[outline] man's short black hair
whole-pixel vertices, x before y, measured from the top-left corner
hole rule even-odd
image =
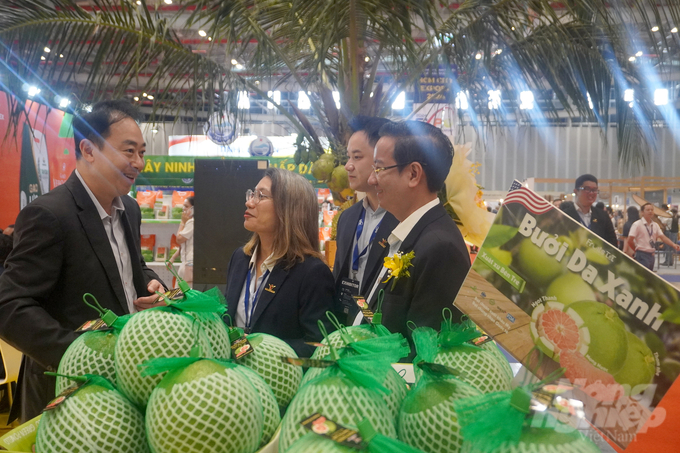
[[[604,202],[601,201],[595,204],[595,208],[599,209],[604,211],[605,210],[605,206]]]
[[[141,115],[137,107],[126,100],[110,100],[98,102],[92,107],[92,111],[75,117],[73,121],[74,134],[76,157],[80,159],[81,155],[79,147],[80,143],[83,139],[88,139],[100,147],[103,146],[105,140],[109,135],[110,126],[127,118],[131,118],[137,122],[141,121]]]
[[[427,181],[427,185],[430,192],[438,192],[442,187],[451,167],[454,153],[453,145],[440,129],[428,123],[417,121],[404,121],[402,122],[389,122],[380,129],[380,137],[391,137],[395,138],[394,151],[394,159],[401,172],[405,166],[413,162],[421,162]]]
[[[349,121],[349,125],[353,133],[360,132],[364,132],[366,135],[371,146],[375,147],[376,144],[380,137],[379,130],[380,132],[380,128],[391,121],[385,118],[364,116],[362,115],[357,115]]]
[[[589,181],[598,184],[598,181],[596,177],[590,174],[585,174],[578,177],[575,182],[575,188],[577,189],[581,187],[584,183]]]

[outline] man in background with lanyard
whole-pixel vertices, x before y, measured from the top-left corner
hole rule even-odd
[[[680,251],[680,245],[675,244],[667,237],[663,233],[658,225],[653,221],[654,211],[654,206],[650,203],[646,203],[641,207],[642,215],[641,219],[633,223],[630,230],[627,241],[629,246],[635,253],[634,258],[644,266],[653,271],[654,263],[655,259],[654,256],[656,241],[660,240],[676,251]]]
[[[368,179],[372,172],[374,148],[379,138],[379,129],[390,121],[386,119],[357,116],[350,123],[353,133],[347,145],[348,160],[345,166],[348,173],[349,184],[352,189],[366,194],[364,199],[342,212],[337,225],[337,248],[333,270],[336,286],[336,310],[341,321],[351,322],[359,310],[353,297],[364,294],[372,285],[383,264],[384,258],[388,251],[387,240],[392,230],[398,223],[394,216],[380,207],[375,187],[368,184]]]
[[[574,192],[576,196],[575,201],[573,205],[563,205],[561,208],[564,212],[615,247],[618,245],[616,233],[611,220],[605,210],[593,209],[593,205],[597,199],[599,191],[597,178],[589,174],[585,174],[580,176],[576,179]]]

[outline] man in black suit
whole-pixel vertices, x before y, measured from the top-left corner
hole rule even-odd
[[[576,198],[573,205],[567,204],[560,207],[563,211],[595,233],[615,247],[618,245],[616,234],[614,227],[610,218],[606,211],[602,209],[593,209],[593,204],[596,200],[599,192],[598,187],[598,179],[594,176],[589,174],[585,174],[578,177],[575,181],[575,187],[574,191]]]
[[[412,266],[392,277],[385,267],[377,278],[368,299],[369,306],[373,311],[377,308],[380,290],[384,289],[384,299],[382,303],[383,323],[389,330],[411,336],[406,322],[412,321],[418,326],[429,326],[439,331],[442,319],[442,309],[446,307],[452,309],[454,321],[458,321],[462,314],[452,304],[470,268],[469,255],[460,231],[439,201],[437,194],[443,185],[453,160],[453,146],[441,130],[427,123],[412,121],[407,121],[400,123],[391,123],[382,127],[374,156],[374,172],[369,179],[369,183],[375,186],[380,204],[400,222],[393,230],[388,239],[390,258],[399,253],[406,255],[413,251]]]
[[[340,314],[342,322],[352,323],[359,310],[352,297],[360,295],[366,296],[382,267],[384,258],[388,253],[387,240],[393,228],[399,223],[394,216],[380,206],[375,187],[368,184],[369,177],[373,172],[373,155],[375,146],[379,138],[379,131],[382,126],[390,121],[386,119],[357,116],[349,124],[354,132],[347,145],[348,160],[345,166],[348,174],[349,184],[352,189],[366,194],[365,198],[341,213],[337,226],[337,248],[333,270],[336,290],[337,310]]]
[[[83,293],[92,293],[102,306],[120,315],[135,311],[137,307],[150,307],[156,298],[154,291],[164,289],[156,274],[146,267],[140,252],[140,229],[141,217],[139,206],[127,194],[144,165],[145,142],[136,121],[139,112],[126,101],[104,101],[94,106],[93,111],[74,120],[76,156],[76,169],[65,184],[38,198],[21,211],[16,222],[14,248],[6,262],[6,270],[0,277],[0,337],[24,353],[15,402],[11,417],[19,416],[23,422],[35,417],[54,396],[55,378],[43,375],[46,370],[56,371],[63,354],[76,336],[73,330],[98,315],[83,304]]]

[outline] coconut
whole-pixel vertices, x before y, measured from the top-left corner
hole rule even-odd
[[[163,375],[149,376],[141,376],[138,366],[150,359],[162,357],[189,357],[195,347],[199,345],[201,356],[212,357],[212,352],[208,338],[197,323],[190,317],[169,307],[162,307],[143,311],[134,315],[122,330],[115,347],[115,355],[114,360],[118,387],[131,401],[139,406],[144,407],[152,391],[161,380]]]
[[[88,376],[91,380],[77,390],[58,406],[51,410],[45,411],[40,421],[36,441],[36,450],[43,453],[144,453],[149,451],[145,435],[143,414],[105,379],[100,377]]]
[[[283,409],[288,405],[299,388],[303,373],[300,367],[287,364],[282,362],[281,357],[297,357],[295,351],[285,342],[271,335],[260,333],[254,333],[247,337],[253,348],[253,352],[239,359],[239,363],[252,369],[260,375],[271,388],[277,400],[279,407]]]
[[[169,371],[151,394],[146,410],[146,427],[149,444],[155,453],[251,453],[256,450],[262,439],[263,425],[263,408],[257,391],[246,376],[237,370],[238,365],[210,360],[199,360],[187,366]]]

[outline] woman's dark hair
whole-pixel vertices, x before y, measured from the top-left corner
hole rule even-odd
[[[629,206],[627,209],[627,218],[629,222],[633,222],[639,220],[640,218],[638,209],[634,206]]]
[[[185,199],[190,203],[190,204],[193,208],[194,204],[194,196],[190,196]]]

